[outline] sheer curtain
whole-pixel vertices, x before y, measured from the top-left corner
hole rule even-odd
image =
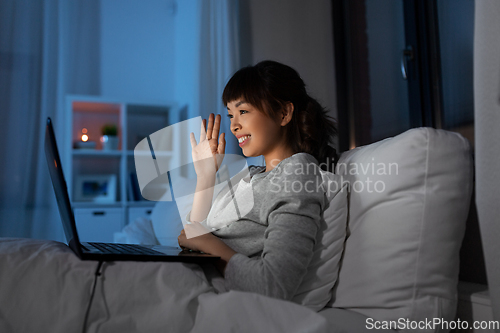
[[[46,117],[50,116],[54,123],[57,138],[63,138],[65,134],[64,98],[66,94],[99,94],[99,0],[78,0],[74,1],[58,0],[2,0],[0,4],[0,129],[2,140],[0,147],[0,237],[27,237],[60,240],[64,238],[53,191],[50,181],[43,149]]]
[[[230,124],[221,98],[224,87],[229,79],[240,66],[240,41],[238,37],[239,29],[239,0],[184,0],[179,2],[176,17],[176,30],[175,95],[178,102],[186,107],[185,119],[200,116],[207,118],[210,113],[221,114],[222,118],[222,131],[226,133],[226,153],[241,154],[241,150],[230,131]]]
[[[100,0],[1,0],[0,5],[0,131],[2,138],[0,149],[0,237],[27,237],[60,240],[64,238],[56,203],[45,160],[43,145],[46,118],[50,115],[55,126],[56,135],[59,141],[66,136],[64,103],[66,94],[101,95]],[[229,125],[221,99],[223,88],[230,76],[239,68],[238,13],[239,0],[177,0],[175,51],[176,59],[174,67],[175,96],[180,105],[185,105],[185,118],[191,118],[200,115],[206,118],[210,112],[223,114],[223,129],[228,136],[226,153],[240,153],[236,140],[230,137]]]
[[[210,106],[205,112],[209,114],[210,108],[216,113],[221,113],[222,121],[222,127],[226,135],[226,153],[241,153],[241,149],[239,148],[235,139],[231,134],[229,120],[226,115],[227,113],[222,102],[222,94],[224,86],[235,71],[239,69],[240,65],[239,56],[238,21],[238,5],[237,1],[231,0],[210,0],[201,2],[202,8],[202,13],[201,22],[202,26],[201,33],[201,46],[200,59],[202,71],[201,72],[200,96],[201,104]]]

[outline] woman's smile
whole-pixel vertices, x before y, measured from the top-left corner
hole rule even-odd
[[[247,143],[250,139],[250,135],[246,135],[238,137],[239,146],[241,147]]]

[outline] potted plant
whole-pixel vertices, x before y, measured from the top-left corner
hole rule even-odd
[[[117,126],[114,124],[105,124],[102,128],[101,130],[102,134],[101,138],[102,148],[104,150],[114,150],[118,149],[119,138],[118,137],[117,132],[118,134]]]

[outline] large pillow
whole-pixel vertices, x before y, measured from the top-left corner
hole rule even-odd
[[[316,311],[322,310],[332,297],[331,291],[337,279],[339,270],[339,265],[342,254],[345,239],[348,209],[348,183],[341,183],[341,177],[331,173],[321,171],[323,181],[322,185],[326,191],[329,205],[324,212],[320,227],[317,236],[317,241],[314,247],[314,253],[306,274],[297,292],[292,301],[306,306]]]
[[[348,233],[338,281],[329,305],[353,310],[378,320],[396,320],[404,318],[414,321],[437,318],[454,320],[456,310],[459,261],[459,251],[464,233],[472,188],[472,160],[468,141],[456,133],[428,128],[418,128],[367,146],[357,148],[343,154],[337,166],[336,173],[351,184]]]

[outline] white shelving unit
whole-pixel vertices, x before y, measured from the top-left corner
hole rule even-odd
[[[68,113],[66,128],[67,137],[61,142],[65,142],[63,160],[63,166],[78,229],[82,241],[95,241],[114,242],[114,232],[120,232],[126,224],[141,216],[147,217],[151,212],[155,202],[136,199],[134,195],[131,173],[135,172],[134,149],[138,142],[153,133],[180,121],[179,109],[176,103],[160,101],[156,103],[140,101],[123,101],[91,96],[69,95],[66,100],[66,109]],[[119,142],[117,150],[104,150],[100,140],[102,127],[107,124],[117,125]],[[116,179],[115,190],[106,200],[98,200],[94,197],[105,188],[98,182],[92,183],[92,179],[111,175]],[[95,149],[83,149],[75,148],[75,142],[81,141],[82,131],[85,127],[89,140],[97,143]],[[169,149],[171,163],[177,164],[179,160],[178,152],[180,152],[179,141],[171,137]],[[76,180],[82,176],[88,179],[84,185]],[[90,196],[81,200],[82,192],[88,193],[90,188]],[[79,191],[80,195],[75,195]]]

